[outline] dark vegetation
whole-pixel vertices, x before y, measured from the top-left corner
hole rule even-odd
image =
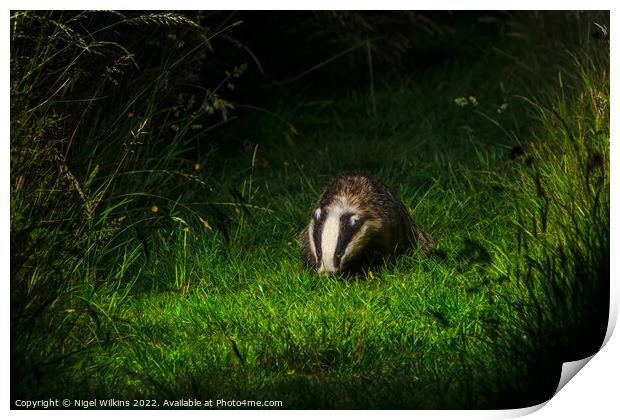
[[[608,12],[423,12],[11,12],[11,398],[173,398],[283,400],[283,408],[512,408],[541,403],[554,394],[563,361],[580,359],[598,350],[606,333],[609,296],[609,18]],[[321,278],[302,266],[296,239],[324,185],[339,171],[367,171],[397,190],[414,217],[439,242],[430,259],[416,251],[359,279]]]

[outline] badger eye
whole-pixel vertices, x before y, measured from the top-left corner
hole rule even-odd
[[[349,220],[349,222],[351,226],[355,226],[359,221],[360,217],[357,215],[352,215]]]
[[[315,218],[318,220],[320,219],[321,213],[321,209],[319,208],[317,208],[314,213]]]

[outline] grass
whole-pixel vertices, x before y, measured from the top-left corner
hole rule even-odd
[[[320,100],[307,99],[294,104],[276,98],[271,113],[252,112],[236,129],[251,136],[248,152],[219,160],[216,152],[203,159],[199,173],[183,172],[204,182],[180,185],[179,199],[149,195],[144,218],[116,230],[108,225],[119,217],[110,201],[95,213],[109,229],[109,238],[61,277],[60,292],[33,314],[13,302],[12,347],[12,399],[21,398],[153,398],[161,405],[164,399],[281,400],[284,408],[513,408],[540,403],[553,396],[563,361],[585,356],[599,347],[606,330],[609,265],[609,58],[600,40],[587,38],[572,55],[561,53],[560,72],[544,79],[536,93],[525,88],[527,77],[507,79],[502,76],[514,70],[514,58],[489,52],[467,67],[452,65],[432,73],[349,92],[319,93]],[[297,238],[325,184],[339,172],[358,169],[371,173],[399,192],[415,221],[431,233],[438,245],[430,258],[415,250],[390,266],[377,267],[365,278],[320,277],[302,265]],[[202,200],[229,216],[218,220],[218,211],[191,218],[192,200]],[[531,64],[528,50],[521,58],[523,68]],[[135,192],[119,191],[119,196],[128,197]],[[36,288],[36,270],[29,283]],[[12,203],[20,200],[12,188]],[[29,325],[22,333],[15,325]]]

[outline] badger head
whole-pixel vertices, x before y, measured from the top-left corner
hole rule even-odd
[[[356,207],[349,204],[345,198],[338,198],[326,206],[316,208],[313,215],[307,231],[308,241],[316,270],[322,274],[332,274],[344,271],[352,268],[364,260],[371,254],[374,240],[381,227],[380,221]]]

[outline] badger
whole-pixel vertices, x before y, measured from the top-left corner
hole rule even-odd
[[[385,185],[371,176],[361,173],[342,173],[325,190],[318,201],[309,223],[300,234],[300,242],[305,263],[321,274],[350,273],[362,272],[375,263],[389,261],[415,247],[421,248],[424,252],[428,252],[433,244],[431,237],[414,222],[398,196]]]

